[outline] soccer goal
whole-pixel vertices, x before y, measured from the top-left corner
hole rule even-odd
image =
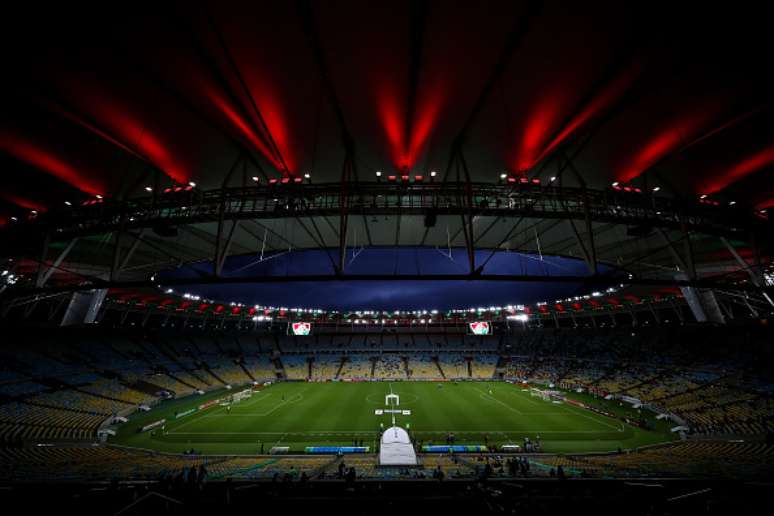
[[[531,397],[539,397],[545,401],[549,401],[551,400],[550,393],[547,391],[541,390],[533,387],[531,388],[530,389],[530,393]]]
[[[233,394],[231,398],[231,403],[237,403],[245,399],[249,399],[250,398],[252,394],[252,390],[250,389],[246,389],[242,391],[234,394]]]

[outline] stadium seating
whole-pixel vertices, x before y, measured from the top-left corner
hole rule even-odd
[[[339,355],[318,355],[313,359],[312,374],[312,379],[316,381],[335,379],[342,361],[342,357]]]
[[[306,355],[283,355],[282,361],[288,379],[295,379],[299,380],[308,378],[308,361]]]
[[[3,367],[0,371],[0,438],[6,447],[30,440],[95,440],[98,427],[112,415],[134,410],[141,404],[153,404],[164,389],[179,397],[201,390],[276,379],[279,371],[289,379],[322,381],[364,379],[488,379],[494,376],[533,383],[553,383],[568,388],[583,388],[601,395],[611,394],[636,398],[657,411],[675,414],[685,422],[692,437],[763,436],[774,432],[774,388],[756,368],[750,357],[727,346],[712,348],[712,353],[687,341],[657,333],[633,336],[623,332],[607,335],[554,331],[532,331],[500,338],[441,334],[354,334],[318,335],[312,340],[272,335],[230,337],[197,335],[192,337],[83,339],[66,348],[47,342],[7,346],[2,352]],[[704,338],[711,341],[715,337],[709,332]]]
[[[431,379],[440,377],[440,372],[435,362],[429,354],[411,354],[409,362],[410,379]]]
[[[408,378],[404,361],[400,356],[393,354],[385,354],[378,357],[376,361],[372,376],[377,378],[394,379],[403,379]]]
[[[454,456],[439,454],[421,454],[419,468],[379,468],[376,455],[325,456],[205,456],[164,454],[107,446],[22,448],[0,448],[0,482],[21,478],[28,480],[108,480],[115,477],[138,480],[156,480],[194,468],[205,467],[209,480],[239,479],[252,480],[280,478],[298,479],[303,472],[310,478],[337,478],[338,464],[343,463],[346,468],[354,467],[359,479],[432,478],[434,471],[442,470],[446,478],[477,478],[489,464],[492,477],[526,476],[539,478],[555,476],[560,465],[566,477],[628,478],[651,477],[715,477],[740,478],[773,473],[774,445],[758,442],[694,441],[645,449],[626,453],[574,455],[542,454],[538,455],[520,454],[512,457],[497,455]],[[517,459],[528,463],[528,470],[511,469],[508,463]]]
[[[338,376],[339,379],[347,379],[370,378],[373,361],[368,357],[360,355],[354,355],[352,356],[347,356]]]

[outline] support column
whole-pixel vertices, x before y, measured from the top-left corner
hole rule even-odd
[[[92,324],[94,323],[107,294],[107,289],[94,289],[96,290],[74,292],[67,307],[63,318],[60,324],[62,326],[68,326]]]

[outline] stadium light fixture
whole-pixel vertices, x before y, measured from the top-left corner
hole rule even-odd
[[[520,313],[522,314],[511,315],[507,317],[507,319],[512,320],[520,321],[522,322],[526,322],[529,320],[529,316],[524,313]]]

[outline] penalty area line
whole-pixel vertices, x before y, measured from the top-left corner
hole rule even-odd
[[[481,390],[476,388],[475,390],[479,391],[481,394],[480,396],[484,399],[488,399],[497,403],[503,406],[509,410],[521,416],[525,415],[520,411],[497,399],[485,392]]]

